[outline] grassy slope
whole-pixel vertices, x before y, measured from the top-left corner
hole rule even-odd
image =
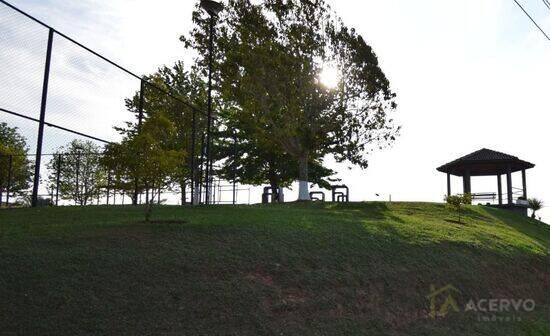
[[[185,219],[186,224],[142,224],[142,209],[104,207],[0,210],[0,331],[22,334],[136,334],[289,335],[412,335],[550,335],[550,266],[550,227],[510,213],[482,207],[469,207],[463,225],[453,222],[455,216],[442,205],[413,203],[370,203],[343,205],[295,205],[256,207],[185,208],[167,207],[155,210],[158,219]],[[462,292],[457,298],[460,303],[469,298],[534,298],[537,302],[537,312],[521,315],[522,323],[478,323],[472,314],[456,314],[435,321],[427,317],[429,304],[426,298],[431,283],[440,287],[451,283]]]

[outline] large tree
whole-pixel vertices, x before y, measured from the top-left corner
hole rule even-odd
[[[395,97],[372,49],[356,31],[348,27],[334,14],[323,0],[265,0],[259,3],[248,0],[230,0],[218,19],[216,64],[215,83],[221,98],[239,112],[233,114],[235,127],[245,129],[258,146],[267,145],[263,150],[289,155],[298,167],[300,186],[299,200],[309,200],[310,162],[320,161],[327,156],[332,156],[339,162],[348,162],[366,169],[368,165],[368,154],[371,150],[383,147],[393,141],[399,130],[388,115],[395,107]],[[208,39],[208,18],[198,11],[194,15],[195,27],[188,38],[182,38],[187,45],[198,50],[200,55],[207,55]],[[340,81],[336,88],[325,87],[319,80],[320,73],[329,66],[338,70]],[[199,55],[197,66],[206,68],[206,59]]]
[[[28,149],[25,138],[19,134],[18,128],[14,127],[10,127],[3,121],[0,125],[0,207],[3,202],[3,193],[7,192],[9,187],[9,193],[16,193],[29,188],[32,167],[27,157]]]

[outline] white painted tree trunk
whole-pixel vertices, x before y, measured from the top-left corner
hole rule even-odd
[[[309,189],[308,172],[308,160],[307,156],[299,159],[299,196],[298,201],[310,201]]]
[[[307,181],[299,181],[299,196],[298,200],[301,201],[310,201],[309,188],[309,182]]]

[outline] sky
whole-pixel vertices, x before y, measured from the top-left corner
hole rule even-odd
[[[550,143],[549,121],[550,77],[550,44],[512,0],[367,0],[361,1],[329,0],[330,4],[347,25],[354,27],[374,49],[397,97],[398,107],[394,118],[404,128],[393,147],[371,154],[369,169],[362,170],[328,162],[351,189],[351,199],[355,201],[374,200],[415,201],[442,201],[446,190],[446,176],[436,171],[438,166],[482,148],[488,148],[518,156],[538,166],[528,172],[528,196],[544,199],[550,207],[550,157],[546,146]],[[191,57],[177,38],[191,29],[191,13],[195,0],[170,1],[116,0],[103,1],[33,0],[10,0],[14,5],[139,74],[150,74],[160,66]],[[54,42],[53,72],[48,113],[51,122],[62,123],[110,140],[117,140],[109,124],[120,124],[131,117],[124,111],[123,100],[140,87],[138,82],[57,38]],[[0,101],[10,108],[34,115],[39,103],[46,33],[34,24],[13,16],[0,4],[0,28],[7,33],[0,37],[0,79]],[[546,31],[550,33],[550,11],[541,0],[520,1]],[[496,192],[496,177],[473,178],[473,192]],[[65,135],[49,136],[48,149],[54,149]],[[460,178],[453,178],[453,192],[462,192]],[[514,187],[521,187],[521,174],[514,174]],[[550,208],[540,212],[544,219],[550,219]],[[286,199],[295,199],[296,189],[287,193]],[[21,125],[31,135],[35,131],[26,124]],[[252,199],[259,199],[256,189]]]

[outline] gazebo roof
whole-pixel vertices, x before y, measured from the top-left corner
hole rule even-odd
[[[535,165],[526,161],[520,160],[518,157],[484,148],[480,150],[467,155],[437,168],[438,171],[458,176],[464,176],[469,169],[471,176],[488,176],[493,175],[506,174],[509,166],[512,172],[516,172],[522,170],[534,168]]]

